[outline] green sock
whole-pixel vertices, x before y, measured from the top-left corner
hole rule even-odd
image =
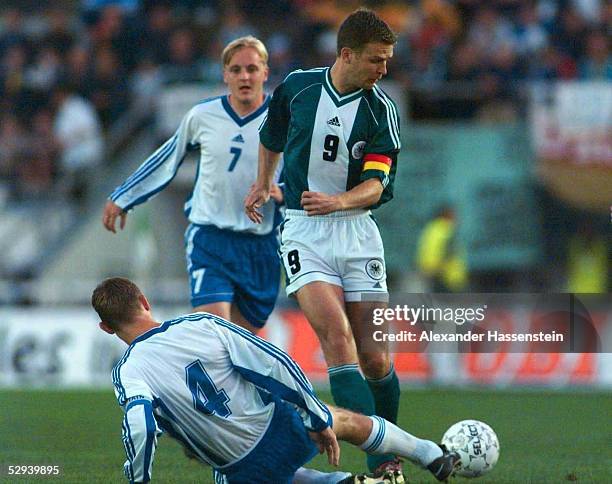
[[[392,365],[389,373],[385,376],[379,379],[366,379],[367,383],[372,393],[375,404],[376,415],[377,415],[395,424],[398,416],[400,392],[399,381]],[[368,468],[372,471],[382,464],[391,460],[396,456],[386,454],[384,455],[368,455],[367,460]]]
[[[331,391],[334,401],[338,406],[359,413],[370,416],[375,414],[375,402],[368,384],[361,374],[357,364],[346,364],[328,368]],[[371,472],[383,463],[394,459],[394,455],[367,455],[367,462],[368,468]]]
[[[379,379],[366,379],[366,380],[374,398],[376,414],[377,415],[395,424],[397,423],[399,406],[400,392],[399,380],[392,364],[389,374]]]
[[[328,368],[331,391],[334,401],[338,406],[355,412],[370,416],[375,413],[375,404],[369,387],[360,372],[357,364],[347,364]]]

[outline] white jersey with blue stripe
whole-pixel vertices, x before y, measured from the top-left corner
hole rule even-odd
[[[115,367],[112,373],[116,396],[125,413],[123,424],[123,441],[127,457],[125,472],[130,481],[148,481],[151,477],[151,471],[158,435],[165,432],[176,439],[199,460],[217,468],[234,463],[249,453],[264,434],[272,418],[275,404],[273,398],[280,398],[294,405],[309,430],[319,431],[331,424],[331,415],[327,407],[315,395],[311,384],[296,363],[284,352],[270,343],[227,321],[207,313],[194,313],[166,322],[135,339]]]
[[[199,150],[200,156],[195,183],[192,193],[185,205],[185,211],[191,223],[213,225],[219,228],[262,235],[270,233],[273,228],[275,205],[272,200],[261,209],[265,219],[262,224],[253,224],[244,213],[244,199],[257,177],[259,136],[258,129],[266,114],[269,98],[255,111],[244,117],[240,117],[229,104],[228,95],[206,100],[195,106],[184,116],[176,133],[159,148],[123,183],[112,192],[110,199],[126,211],[154,196],[171,182],[189,151]]]

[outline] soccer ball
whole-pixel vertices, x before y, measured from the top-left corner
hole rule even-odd
[[[442,438],[441,443],[446,446],[449,450],[458,452],[461,457],[461,466],[456,472],[457,475],[471,478],[480,476],[489,472],[495,465],[499,457],[500,448],[497,436],[490,426],[482,422],[475,420],[465,420],[454,424],[448,429]]]

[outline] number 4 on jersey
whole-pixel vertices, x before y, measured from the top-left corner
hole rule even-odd
[[[222,417],[227,417],[232,413],[227,404],[230,400],[226,393],[223,389],[218,390],[203,366],[200,360],[196,360],[185,368],[187,384],[192,394],[194,407],[197,410],[207,415],[216,414]]]

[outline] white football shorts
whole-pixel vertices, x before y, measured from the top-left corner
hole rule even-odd
[[[343,287],[346,302],[369,301],[388,301],[383,243],[376,223],[368,210],[352,210],[335,212],[327,215],[308,216],[306,211],[287,209],[285,215],[285,219],[281,227],[281,239],[280,254],[289,280],[286,289],[287,295],[291,295],[305,285],[315,281],[322,281]]]

